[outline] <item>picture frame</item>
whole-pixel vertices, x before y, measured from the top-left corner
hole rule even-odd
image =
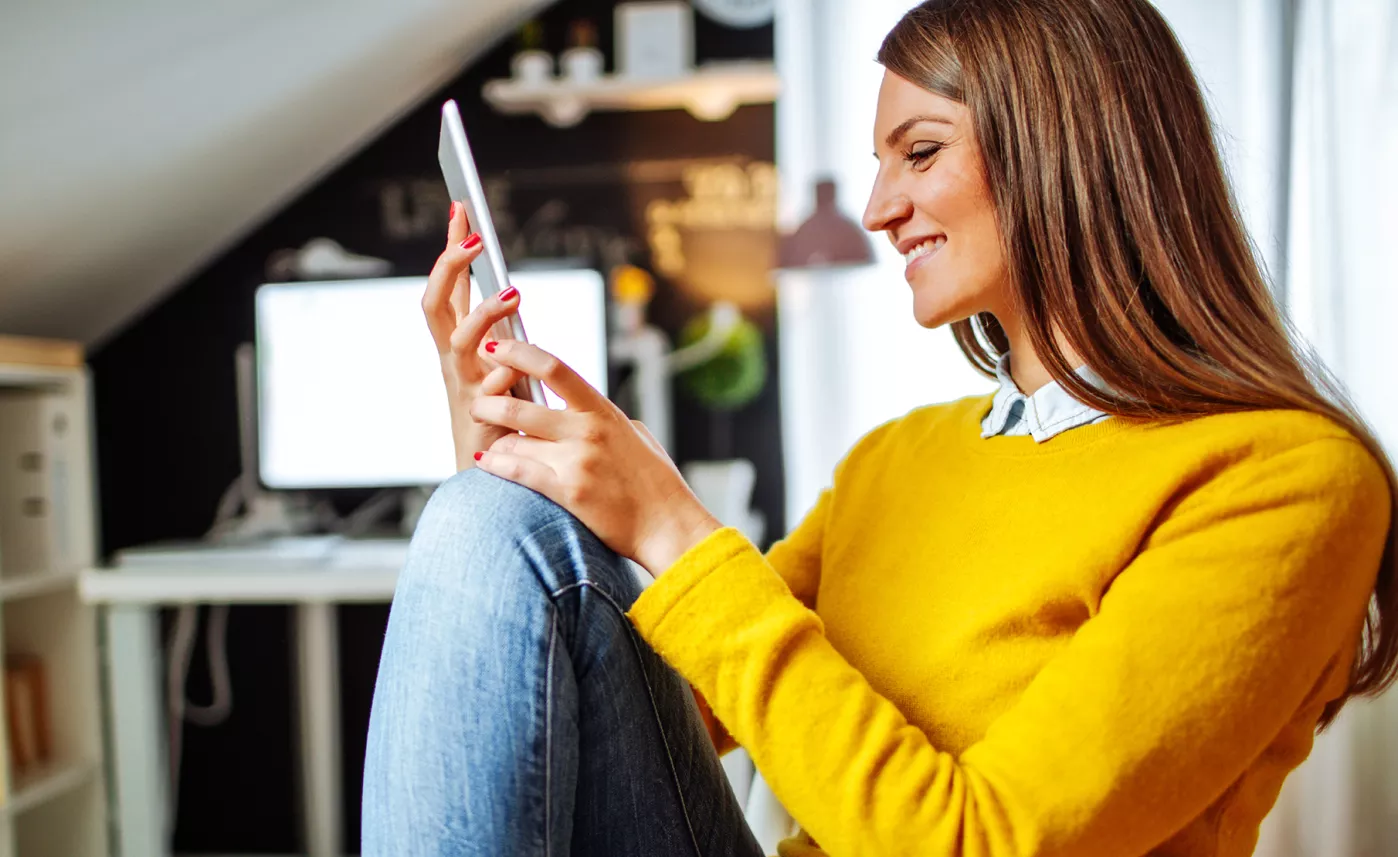
[[[694,12],[689,3],[678,0],[647,0],[647,2],[631,2],[619,4],[614,13],[617,75],[625,77],[652,79],[681,77],[693,70],[694,38]]]

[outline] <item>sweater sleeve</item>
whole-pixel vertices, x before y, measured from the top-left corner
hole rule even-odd
[[[831,488],[822,491],[815,505],[798,527],[772,546],[766,556],[767,564],[782,580],[796,599],[809,609],[815,609],[820,573],[821,550],[828,511],[831,501]],[[695,688],[696,701],[716,749],[721,756],[736,748],[738,744],[719,719],[713,713],[711,705],[699,689]]]
[[[798,527],[771,547],[766,556],[767,562],[786,584],[795,598],[808,608],[814,610],[819,584],[822,548],[827,516],[831,502],[832,489],[826,488],[820,495],[815,505]]]
[[[1386,477],[1366,450],[1350,440],[1324,439],[1227,470],[1179,498],[1065,649],[1042,669],[1018,701],[958,758],[940,750],[827,641],[820,618],[797,600],[767,560],[734,529],[720,530],[690,550],[637,601],[629,615],[643,637],[709,699],[717,716],[751,754],[779,799],[827,852],[840,855],[1069,855],[1100,857],[1144,854],[1196,817],[1242,774],[1299,709],[1327,666],[1353,645],[1389,527],[1390,497]]]

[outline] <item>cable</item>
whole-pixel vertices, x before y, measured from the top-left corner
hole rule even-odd
[[[169,781],[167,822],[172,834],[177,813],[184,722],[207,727],[219,725],[232,716],[233,698],[227,649],[227,633],[230,609],[227,604],[213,605],[209,608],[206,642],[211,685],[211,701],[205,705],[195,705],[188,700],[185,692],[198,629],[199,615],[198,606],[190,604],[177,608],[167,652],[166,694],[168,713]],[[329,503],[323,501],[313,510],[318,523],[324,528],[345,537],[357,537],[367,532],[389,511],[401,502],[401,492],[385,489],[376,493],[345,518],[338,517]],[[254,498],[247,496],[246,481],[241,477],[232,482],[220,498],[212,525],[204,537],[207,542],[218,542],[238,537],[239,512],[252,509]]]
[[[335,522],[331,527],[333,531],[347,538],[357,538],[363,536],[391,510],[402,503],[402,491],[395,489],[381,489],[348,515]]]
[[[215,605],[210,608],[206,636],[213,698],[208,705],[193,705],[186,699],[185,689],[198,626],[198,609],[196,605],[182,605],[177,611],[168,649],[167,694],[169,721],[169,781],[167,822],[173,827],[178,808],[179,776],[181,766],[183,728],[185,721],[204,726],[214,726],[226,721],[231,714],[233,699],[227,653],[228,605]]]
[[[198,606],[190,604],[177,609],[167,650],[166,697],[168,720],[169,778],[167,823],[172,834],[177,814],[184,722],[207,727],[223,723],[231,716],[233,697],[227,651],[228,605],[212,605],[209,611],[206,642],[212,692],[211,701],[206,705],[195,705],[188,700],[185,693],[198,627]],[[217,541],[226,536],[240,509],[247,504],[241,480],[233,481],[220,498],[213,524],[204,538],[208,541]]]

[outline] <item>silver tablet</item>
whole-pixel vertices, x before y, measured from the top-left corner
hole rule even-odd
[[[443,105],[439,145],[439,161],[451,199],[465,208],[471,230],[481,237],[484,250],[471,265],[472,276],[483,298],[489,298],[505,288],[509,281],[505,258],[487,207],[485,194],[466,136],[457,103],[448,99]],[[492,328],[493,338],[527,341],[524,325],[516,312]],[[512,391],[515,397],[547,406],[544,390],[538,379],[526,377]]]

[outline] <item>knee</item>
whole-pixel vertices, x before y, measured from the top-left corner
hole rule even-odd
[[[492,540],[517,538],[556,522],[568,513],[547,498],[529,489],[475,468],[456,473],[437,488],[424,509],[415,531],[415,538],[444,534],[458,540]]]
[[[551,595],[585,579],[630,602],[639,592],[639,585],[628,564],[606,547],[595,535],[565,509],[538,493],[475,468],[453,475],[437,489],[424,510],[413,538],[415,554],[438,572],[451,578],[456,587],[485,567],[491,569],[488,586],[497,593],[501,587],[536,584]],[[418,575],[431,573],[417,568]]]
[[[479,621],[481,611],[502,610],[509,612],[545,594],[533,569],[519,548],[541,533],[556,529],[559,518],[568,517],[567,512],[537,493],[474,468],[454,475],[438,487],[426,505],[415,528],[404,567],[400,572],[394,598],[394,613],[426,633],[427,628],[437,629],[432,633],[458,636],[467,613]]]

